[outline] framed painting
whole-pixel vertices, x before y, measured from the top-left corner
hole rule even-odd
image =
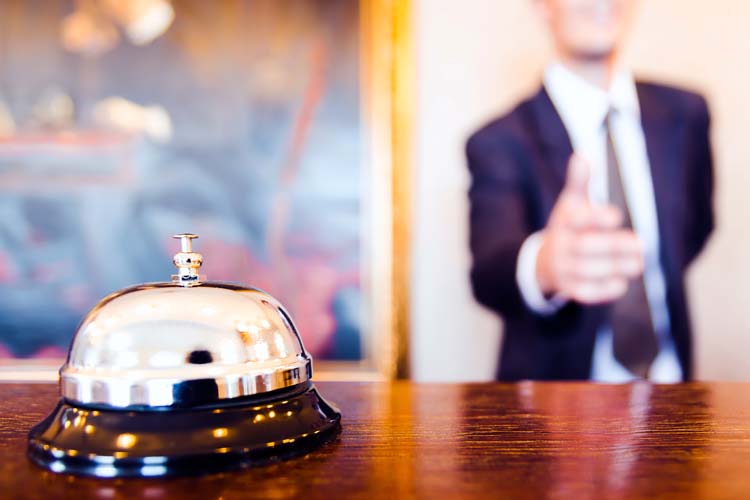
[[[230,0],[72,1],[10,0],[0,7],[0,380],[54,380],[79,320],[105,295],[131,284],[168,280],[176,244],[170,235],[187,231],[201,235],[196,247],[206,258],[202,271],[210,280],[242,282],[268,291],[288,307],[323,378],[387,379],[408,374],[408,248],[412,70],[408,0]]]

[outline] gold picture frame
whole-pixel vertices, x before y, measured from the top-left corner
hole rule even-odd
[[[370,262],[370,301],[372,324],[370,328],[370,347],[376,371],[386,379],[407,378],[409,374],[409,254],[411,203],[412,148],[414,60],[410,29],[411,21],[411,2],[407,0],[364,0],[362,4],[363,50],[363,71],[366,129],[370,130],[370,185],[369,222],[372,230],[362,232],[371,239],[365,245],[373,253],[364,260]]]
[[[412,41],[410,29],[412,8],[410,0],[360,0],[361,70],[363,137],[366,142],[364,194],[365,206],[362,231],[363,243],[363,283],[366,299],[364,318],[363,359],[357,362],[320,361],[315,366],[315,380],[388,380],[409,377],[409,248],[411,211],[412,143],[414,95],[414,65]],[[62,359],[9,360],[0,362],[0,382],[56,382]]]

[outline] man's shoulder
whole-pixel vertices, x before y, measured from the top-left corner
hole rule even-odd
[[[642,106],[654,106],[671,115],[680,118],[708,117],[708,107],[705,99],[703,95],[696,91],[680,87],[649,81],[638,80],[637,85],[638,92],[641,98],[641,102]]]
[[[467,153],[482,151],[493,148],[507,146],[511,144],[519,145],[528,140],[529,128],[532,112],[533,101],[538,98],[538,93],[523,99],[508,111],[498,117],[492,119],[481,126],[469,136],[466,145]]]

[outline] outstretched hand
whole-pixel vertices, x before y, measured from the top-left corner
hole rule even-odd
[[[588,190],[590,168],[587,162],[574,154],[570,159],[566,183],[553,208],[547,225],[542,234],[542,241],[536,264],[536,275],[540,288],[545,295],[553,295],[586,304],[596,304],[616,300],[626,292],[629,280],[641,275],[644,268],[643,248],[641,242],[632,229],[622,227],[623,216],[620,210],[614,206],[593,204],[589,201]]]

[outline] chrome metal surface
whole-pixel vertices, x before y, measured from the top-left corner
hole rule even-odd
[[[311,359],[305,351],[300,337],[289,315],[273,297],[259,290],[228,283],[202,282],[196,279],[185,286],[185,282],[143,284],[119,291],[105,298],[86,316],[76,332],[66,362],[60,371],[61,395],[72,403],[99,404],[117,407],[157,407],[177,405],[206,404],[244,396],[250,396],[292,386],[309,380],[312,374]],[[195,235],[180,235],[183,250],[174,257],[182,276],[195,276],[203,258],[192,251],[191,241]]]
[[[193,252],[192,247],[192,240],[198,238],[197,234],[183,233],[173,236],[173,238],[181,240],[181,251],[174,256],[173,261],[174,265],[178,268],[178,274],[172,276],[172,281],[183,286],[192,286],[206,279],[197,273],[202,264],[203,258],[201,254]]]

